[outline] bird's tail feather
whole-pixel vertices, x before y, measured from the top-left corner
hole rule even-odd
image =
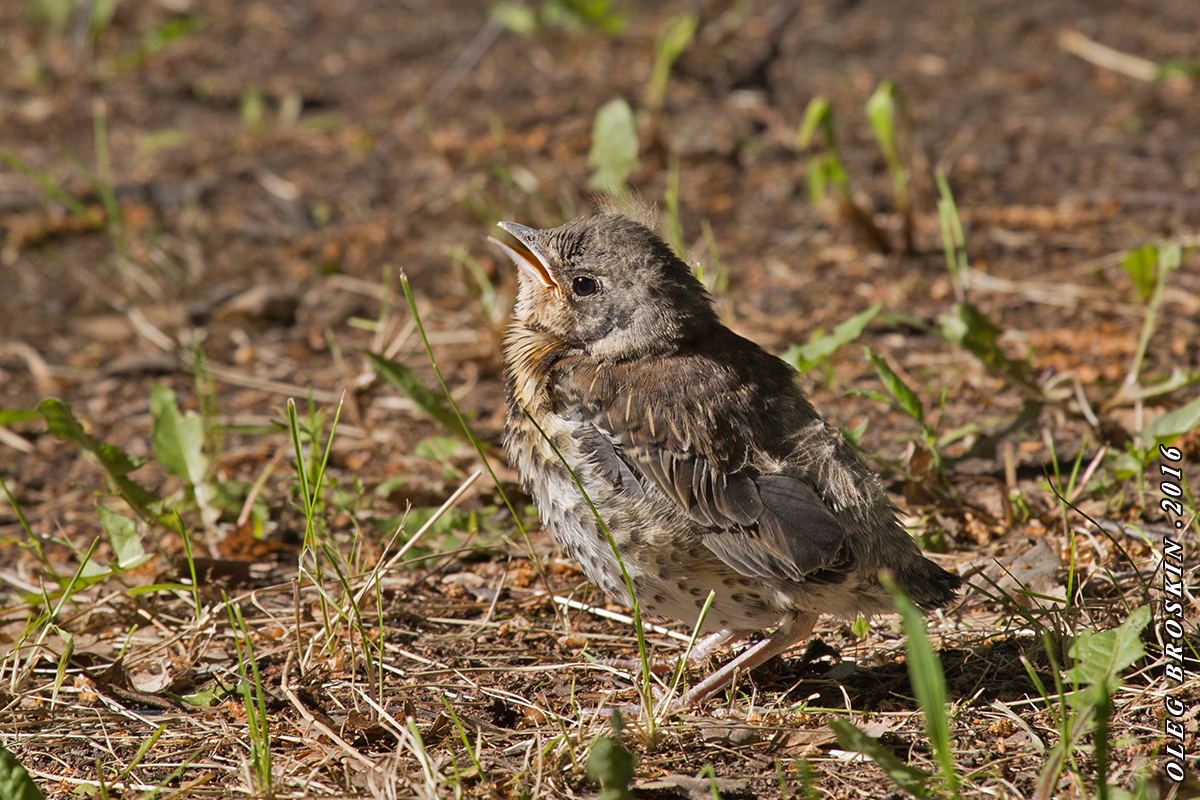
[[[965,583],[959,575],[947,571],[927,558],[922,557],[902,577],[901,584],[909,594],[914,603],[926,611],[942,607],[954,600],[959,589]]]

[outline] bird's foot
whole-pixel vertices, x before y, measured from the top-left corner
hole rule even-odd
[[[682,707],[691,707],[703,701],[732,683],[738,674],[748,673],[771,658],[782,653],[798,642],[808,638],[811,634],[817,618],[816,614],[804,614],[796,613],[768,638],[758,643],[724,665],[688,691],[681,701]]]
[[[694,707],[731,684],[738,675],[748,673],[775,656],[810,636],[817,619],[817,614],[803,614],[796,612],[768,638],[759,642],[715,671],[680,697],[671,689],[660,686],[650,686],[653,697],[649,703],[650,709],[657,717]],[[743,631],[722,631],[711,635],[696,644],[689,655],[688,663],[694,665],[728,642],[745,635]],[[596,715],[610,716],[615,709],[632,718],[640,718],[646,703],[596,708],[585,712]],[[634,660],[608,659],[599,662],[615,668],[628,669],[634,673],[635,681],[641,674],[642,662]],[[656,662],[650,665],[653,674],[678,667],[677,659],[672,662]]]

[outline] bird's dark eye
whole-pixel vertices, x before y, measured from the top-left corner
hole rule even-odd
[[[584,297],[592,295],[598,290],[599,286],[598,282],[594,278],[587,276],[577,276],[572,283],[572,289],[575,295],[580,297]]]

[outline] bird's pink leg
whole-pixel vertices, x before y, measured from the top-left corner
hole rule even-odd
[[[687,692],[680,705],[687,707],[695,705],[729,685],[738,673],[747,673],[777,655],[810,636],[817,620],[818,614],[796,614],[786,621],[767,639],[755,645],[723,666]],[[727,633],[723,631],[705,639],[704,645],[712,638]]]
[[[749,631],[737,630],[722,630],[705,636],[695,644],[688,656],[688,665],[695,666],[701,663],[717,650],[723,646],[744,637]]]

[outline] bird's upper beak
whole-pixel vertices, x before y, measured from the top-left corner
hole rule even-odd
[[[547,259],[542,254],[533,234],[537,234],[537,230],[512,222],[502,221],[497,224],[520,242],[515,248],[492,237],[488,239],[503,249],[517,267],[526,273],[529,277],[537,279],[547,288],[556,290],[560,288]]]

